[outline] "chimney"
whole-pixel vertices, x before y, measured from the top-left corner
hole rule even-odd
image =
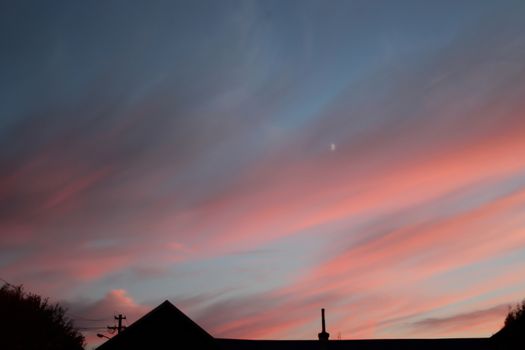
[[[318,333],[319,340],[322,342],[327,342],[329,338],[329,333],[326,332],[325,317],[325,311],[324,307],[321,311],[322,315],[322,332],[320,333]]]

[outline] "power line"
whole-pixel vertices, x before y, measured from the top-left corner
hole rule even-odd
[[[108,321],[110,318],[93,319],[80,316],[68,313],[67,313],[70,318],[71,319],[76,322],[76,321],[87,322],[99,322]],[[98,326],[91,326],[89,327],[78,327],[78,330],[82,331],[93,330],[99,330],[108,328],[110,327]],[[12,284],[3,278],[0,277],[0,281],[4,283],[6,286],[10,287],[14,287],[16,286]],[[126,326],[122,327],[121,321],[123,320],[119,320],[119,327],[117,330],[120,332]],[[126,319],[125,317],[122,319]],[[115,319],[117,319],[116,316]],[[121,316],[123,315],[118,315]]]
[[[68,314],[70,315],[68,316],[74,320],[77,320],[91,322],[102,322],[110,320],[110,318],[103,318],[97,319],[87,318],[80,316],[72,314]]]
[[[79,330],[97,330],[106,329],[106,327],[101,326],[99,327],[78,327]]]

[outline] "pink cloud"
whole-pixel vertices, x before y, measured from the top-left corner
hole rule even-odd
[[[445,195],[460,191],[469,186],[489,186],[525,170],[525,166],[515,154],[525,153],[525,143],[520,132],[510,133],[486,143],[472,144],[461,147],[451,153],[437,153],[431,158],[401,159],[398,165],[386,163],[370,172],[355,174],[351,165],[355,163],[354,159],[341,156],[336,160],[322,158],[310,159],[305,163],[286,165],[274,171],[278,166],[269,161],[263,165],[273,172],[261,171],[269,177],[260,176],[260,168],[246,174],[239,187],[225,195],[194,209],[194,216],[206,219],[188,226],[185,230],[188,237],[194,231],[211,237],[213,251],[220,251],[233,246],[254,247],[292,235],[307,229],[343,220],[377,216],[397,210],[408,209],[438,201]]]
[[[525,232],[519,209],[525,202],[525,191],[520,191],[483,203],[478,203],[455,213],[425,212],[414,215],[420,209],[446,207],[446,197],[471,188],[491,188],[525,171],[521,155],[525,153],[524,125],[517,124],[515,129],[479,142],[459,145],[454,151],[437,150],[427,159],[417,152],[384,162],[374,159],[373,151],[357,155],[340,144],[336,156],[316,155],[303,161],[283,164],[279,158],[270,157],[242,174],[237,184],[213,198],[172,214],[168,210],[160,216],[156,211],[173,204],[174,199],[168,196],[153,207],[153,211],[134,217],[120,227],[119,239],[131,233],[146,232],[116,249],[85,249],[85,241],[81,240],[65,249],[44,243],[39,251],[23,261],[19,260],[2,268],[8,278],[33,274],[50,275],[57,273],[64,277],[62,286],[41,277],[44,286],[57,291],[73,281],[90,282],[143,263],[165,267],[187,258],[208,259],[231,251],[260,247],[311,230],[326,233],[325,245],[318,247],[330,259],[311,262],[315,266],[275,292],[277,313],[255,309],[213,327],[214,331],[223,336],[268,337],[300,334],[317,317],[296,304],[288,302],[288,294],[304,301],[318,295],[369,297],[359,302],[364,307],[357,307],[356,302],[333,298],[330,302],[337,306],[334,328],[356,337],[379,336],[389,331],[378,320],[394,320],[432,312],[455,303],[460,303],[493,290],[499,285],[516,285],[518,281],[506,275],[493,279],[502,283],[484,283],[455,294],[440,288],[441,297],[420,297],[422,293],[433,293],[423,284],[433,277],[490,259],[501,257],[525,246]],[[49,186],[57,190],[38,198],[47,212],[44,221],[54,218],[59,225],[63,224],[61,206],[89,196],[95,185],[110,173],[104,169],[78,176],[75,169],[65,169],[59,180],[49,174],[42,176],[42,183],[29,184],[37,189]],[[402,220],[379,234],[374,227],[356,233],[351,221],[393,214],[404,216]],[[21,232],[12,241],[27,242],[36,231],[34,225],[9,225],[14,232]],[[325,225],[344,222],[349,232],[347,237],[339,236],[333,241]],[[323,304],[311,304],[312,308],[320,308]],[[31,172],[23,171],[24,176],[30,176]],[[361,313],[355,316],[355,307]],[[49,240],[40,236],[42,242]]]
[[[488,334],[495,333],[501,326],[502,322],[509,310],[509,304],[502,304],[486,309],[478,310],[446,317],[438,318],[429,318],[418,321],[413,324],[414,332],[417,336],[421,336],[427,333],[433,336],[440,335],[451,337],[460,337],[471,334]]]
[[[125,324],[130,324],[137,320],[151,310],[152,306],[143,304],[136,302],[124,289],[116,289],[110,291],[101,299],[94,301],[83,301],[68,303],[68,313],[74,321],[76,326],[82,329],[86,338],[87,348],[92,348],[98,345],[104,341],[96,336],[97,333],[101,333],[111,337],[112,336],[105,327],[115,325],[114,315],[122,314],[126,316]]]

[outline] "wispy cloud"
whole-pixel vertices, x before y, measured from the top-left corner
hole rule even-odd
[[[316,336],[319,307],[328,308],[332,333],[344,337],[485,336],[502,316],[491,307],[522,298],[525,248],[525,138],[525,71],[524,6],[515,2],[408,5],[305,2],[204,2],[198,5],[180,3],[117,5],[57,3],[56,7],[9,5],[1,14],[0,62],[2,107],[0,135],[0,275],[13,283],[24,283],[31,290],[64,299],[87,297],[121,305],[130,314],[170,297],[217,336],[298,338]]]
[[[471,331],[479,329],[488,332],[494,332],[502,327],[505,316],[509,310],[509,305],[505,304],[486,309],[469,312],[441,318],[428,318],[416,322],[411,325],[414,329],[414,333],[419,334],[429,332],[432,334],[443,334],[451,337],[458,333],[463,334],[467,331]]]

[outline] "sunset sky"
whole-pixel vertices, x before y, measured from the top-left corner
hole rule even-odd
[[[320,308],[325,307],[331,338],[488,337],[500,328],[509,306],[525,297],[525,1],[247,1],[7,1],[0,2],[0,278],[69,306],[69,314],[86,332],[90,344],[96,344],[95,328],[113,324],[113,313],[127,314],[129,324],[167,298],[214,336],[262,339],[315,339],[320,329]]]

